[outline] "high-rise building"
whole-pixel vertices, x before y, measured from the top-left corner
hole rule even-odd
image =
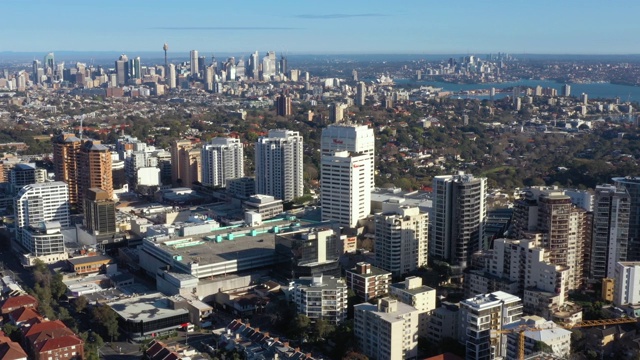
[[[288,117],[286,116],[291,116],[292,113],[291,98],[292,97],[287,94],[281,94],[276,97],[276,103],[277,115],[279,116]]]
[[[549,251],[549,262],[555,265],[565,266],[569,268],[569,281],[568,290],[575,290],[581,286],[583,279],[583,268],[585,253],[585,245],[591,243],[591,229],[588,224],[589,216],[584,209],[576,207],[572,202],[571,196],[565,195],[563,189],[549,188],[531,188],[524,192],[522,198],[516,201],[514,208],[513,228],[516,238],[532,238],[539,239],[541,246]]]
[[[527,328],[534,328],[538,330],[534,331],[524,331],[524,340],[523,349],[526,359],[530,359],[529,355],[539,354],[540,343],[546,345],[550,351],[545,357],[553,358],[565,358],[569,357],[571,349],[571,338],[572,332],[559,326],[554,322],[539,316],[523,316],[519,322],[506,327],[510,329]],[[506,359],[519,359],[520,337],[518,330],[508,335]],[[556,355],[552,357],[550,355]]]
[[[201,152],[202,168],[202,184],[212,186],[226,187],[227,180],[242,178],[244,175],[244,168],[243,145],[238,138],[214,138],[208,144],[204,145]]]
[[[168,70],[168,84],[169,88],[173,89],[176,88],[177,75],[176,74],[176,68],[174,64],[170,64]]]
[[[366,86],[364,82],[358,82],[356,89],[356,95],[355,104],[358,106],[364,106],[366,101]]]
[[[253,80],[258,80],[260,71],[259,54],[257,50],[256,52],[252,53],[250,57],[250,76],[251,76]]]
[[[44,58],[43,65],[46,74],[49,75],[53,75],[56,69],[56,67],[54,53],[48,53]]]
[[[571,86],[568,84],[564,84],[562,88],[562,95],[565,97],[569,97],[571,94]]]
[[[502,330],[505,326],[519,322],[522,315],[522,303],[519,297],[500,291],[487,294],[483,294],[460,302],[460,342],[466,346],[466,360],[489,360],[501,357],[506,355],[506,336],[499,334],[495,336],[491,330]]]
[[[291,201],[303,195],[304,186],[303,181],[303,139],[299,132],[286,130],[277,129],[275,130],[270,130],[267,137],[260,137],[256,143],[255,154],[255,161],[256,193],[260,194],[271,195],[286,202]]]
[[[629,236],[630,196],[625,187],[616,187],[612,185],[598,185],[595,190],[595,207],[593,215],[593,223],[591,251],[590,278],[597,279],[614,278],[616,262],[626,261]]]
[[[613,302],[616,306],[621,307],[627,305],[640,305],[640,262],[618,262],[615,267],[614,288],[614,300]]]
[[[429,250],[433,258],[443,260],[465,268],[473,253],[486,247],[484,243],[484,224],[486,217],[486,200],[487,178],[477,178],[468,174],[461,173],[457,175],[436,176],[433,181],[433,207],[431,215],[431,235],[429,239]]]
[[[287,63],[287,59],[282,53],[281,56],[279,63],[279,69],[278,74],[286,74],[288,69]]]
[[[199,60],[198,51],[196,50],[191,50],[190,53],[190,76],[193,77],[198,77],[199,65]]]
[[[340,103],[332,103],[330,106],[329,121],[332,123],[339,123],[343,121],[344,117],[344,105]]]
[[[428,253],[428,235],[429,225],[428,214],[420,212],[419,207],[399,206],[394,210],[375,215],[375,254],[376,266],[391,272],[395,276],[400,276],[427,265]]]
[[[629,227],[629,231],[627,251],[627,261],[640,261],[640,177],[616,177],[612,179],[616,187],[623,187],[628,191],[630,198]]]
[[[422,285],[422,277],[411,276],[406,278],[403,282],[392,284],[390,288],[390,294],[402,302],[415,308],[419,311],[419,325],[418,336],[426,338],[428,335],[429,318],[436,307],[436,290],[432,288]]]
[[[391,298],[383,298],[378,300],[376,305],[367,303],[358,304],[354,306],[354,335],[360,348],[365,355],[372,359],[398,360],[415,359],[418,354],[418,341],[419,311],[413,307]]]
[[[124,85],[128,82],[130,73],[128,57],[123,53],[115,63],[116,74],[117,76],[117,82],[120,86]]]
[[[365,126],[349,124],[342,125],[331,125],[323,130],[321,138],[321,191],[322,219],[337,221],[341,226],[356,227],[358,221],[365,218],[371,212],[371,192],[374,188],[374,163],[375,141],[373,130]]]
[[[277,67],[277,61],[275,52],[270,51],[263,57],[262,64],[262,76],[263,80],[269,80],[271,77],[276,75]]]
[[[16,193],[24,186],[37,183],[44,183],[47,179],[47,169],[37,168],[35,163],[18,163],[9,171],[9,184],[10,184],[12,193]]]
[[[91,188],[87,190],[84,200],[84,210],[86,226],[91,233],[95,235],[99,235],[112,234],[116,232],[116,205],[112,198],[110,198],[108,192],[99,188]]]
[[[580,100],[584,105],[588,105],[588,94],[584,93],[582,93],[580,97]]]
[[[78,177],[78,155],[80,151],[81,144],[81,140],[73,134],[65,133],[55,137],[53,143],[55,180],[64,182],[68,184],[69,202],[71,206],[77,206],[79,198],[78,187],[79,180]]]
[[[337,325],[345,320],[347,315],[347,304],[348,292],[347,285],[342,279],[320,275],[305,277],[292,281],[289,286],[291,301],[296,304],[297,312],[305,315],[314,322],[321,319],[333,325]]]
[[[40,62],[37,60],[33,60],[32,67],[32,80],[34,84],[40,84],[41,82],[41,78],[39,78],[38,71],[39,68],[40,70]]]
[[[365,301],[381,297],[389,293],[389,289],[392,279],[392,274],[385,270],[377,268],[366,262],[358,262],[354,268],[346,271],[346,279],[348,287],[361,299]]]
[[[337,151],[332,154],[322,154],[321,159],[321,189],[322,219],[334,221],[345,227],[354,228],[358,226],[358,221],[367,217],[371,211],[371,189],[369,177],[372,172],[371,167],[370,155],[353,153],[346,151]]]
[[[24,230],[30,226],[36,226],[44,222],[59,222],[60,226],[65,227],[70,226],[69,211],[69,195],[68,186],[63,182],[57,181],[55,182],[43,183],[28,185],[22,188],[14,200],[15,222],[17,232],[16,237],[16,241],[26,249],[30,251],[33,247],[31,243],[27,243],[23,235]]]
[[[341,240],[339,232],[331,228],[323,227],[319,228],[307,229],[297,231],[277,234],[275,238],[275,244],[276,262],[281,264],[274,270],[286,278],[292,279],[304,276],[314,276],[321,275],[337,277],[341,275],[339,262],[338,261],[342,252]],[[281,201],[279,212],[282,212]]]
[[[193,183],[201,181],[202,177],[201,154],[200,150],[194,148],[193,144],[188,140],[177,140],[171,143],[171,147],[172,183],[174,187],[192,187]]]
[[[132,59],[132,66],[130,66],[130,78],[139,79],[143,78],[142,77],[142,68],[141,61],[140,57],[135,57],[137,58]]]
[[[111,152],[108,147],[95,140],[91,140],[83,142],[78,155],[78,175],[79,179],[78,186],[78,192],[81,199],[86,198],[89,188],[98,188],[104,190],[107,194],[108,198],[113,199],[113,193],[112,160]],[[79,206],[81,209],[84,205],[84,202],[79,201]]]
[[[167,52],[169,48],[167,43],[164,43],[163,47],[164,55],[164,62],[165,76],[168,75],[168,69],[169,71],[168,63]],[[166,77],[165,79],[165,83],[169,83],[169,81],[166,81]]]

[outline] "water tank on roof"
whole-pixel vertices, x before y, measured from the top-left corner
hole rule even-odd
[[[228,235],[228,240],[233,241],[234,239],[234,235],[235,234],[231,233],[229,234]]]
[[[252,229],[254,230],[251,230],[250,235],[251,236],[257,236],[258,233],[256,229]]]
[[[218,244],[219,243],[222,241],[222,237],[221,235],[217,235],[215,240]]]

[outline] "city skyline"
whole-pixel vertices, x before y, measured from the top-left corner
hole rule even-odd
[[[613,11],[608,3],[592,1],[579,1],[520,3],[496,0],[490,4],[469,1],[435,3],[408,1],[403,8],[389,8],[387,3],[376,0],[364,2],[306,2],[282,1],[276,6],[257,1],[248,1],[243,8],[252,10],[240,13],[234,4],[195,1],[188,7],[168,7],[144,1],[131,3],[116,1],[103,4],[97,9],[81,3],[52,3],[36,0],[28,7],[18,0],[3,3],[6,13],[13,14],[0,26],[13,35],[3,40],[3,50],[16,52],[75,51],[160,51],[164,42],[170,43],[170,54],[192,50],[231,52],[264,51],[268,49],[295,54],[385,53],[394,54],[425,54],[498,52],[554,54],[638,54],[640,48],[629,46],[640,27],[632,16],[640,7],[640,3],[629,1],[616,2],[616,16],[602,16]],[[73,16],[74,22],[62,22],[56,14]],[[26,26],[22,20],[28,17],[40,19]],[[95,12],[110,22],[96,21]]]

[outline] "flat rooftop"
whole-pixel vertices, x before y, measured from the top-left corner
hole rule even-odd
[[[298,228],[290,225],[299,223],[301,228],[312,227],[314,223],[307,221],[278,219],[273,221],[265,221],[262,226],[254,227],[248,227],[236,226],[224,227],[212,232],[190,236],[180,236],[152,238],[147,238],[146,242],[153,242],[163,251],[168,253],[177,261],[186,264],[196,261],[205,264],[229,261],[244,258],[264,255],[266,251],[275,251],[275,234],[272,229],[277,226],[281,230],[290,231]]]
[[[183,314],[188,314],[188,310],[184,309],[171,309],[169,299],[163,294],[158,292],[124,299],[112,302],[108,304],[116,313],[124,319],[138,322],[155,320]]]

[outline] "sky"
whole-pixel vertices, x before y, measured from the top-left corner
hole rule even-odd
[[[292,54],[460,54],[504,52],[522,54],[640,54],[640,22],[636,17],[640,10],[640,0],[604,0],[454,0],[315,0],[248,0],[228,1],[206,0],[109,0],[105,1],[49,0],[1,0],[3,17],[0,23],[0,51],[26,52],[69,51],[112,51],[134,53],[138,51],[161,51],[163,43],[168,42],[170,53],[186,53],[193,48],[205,53],[251,52],[272,50]]]

